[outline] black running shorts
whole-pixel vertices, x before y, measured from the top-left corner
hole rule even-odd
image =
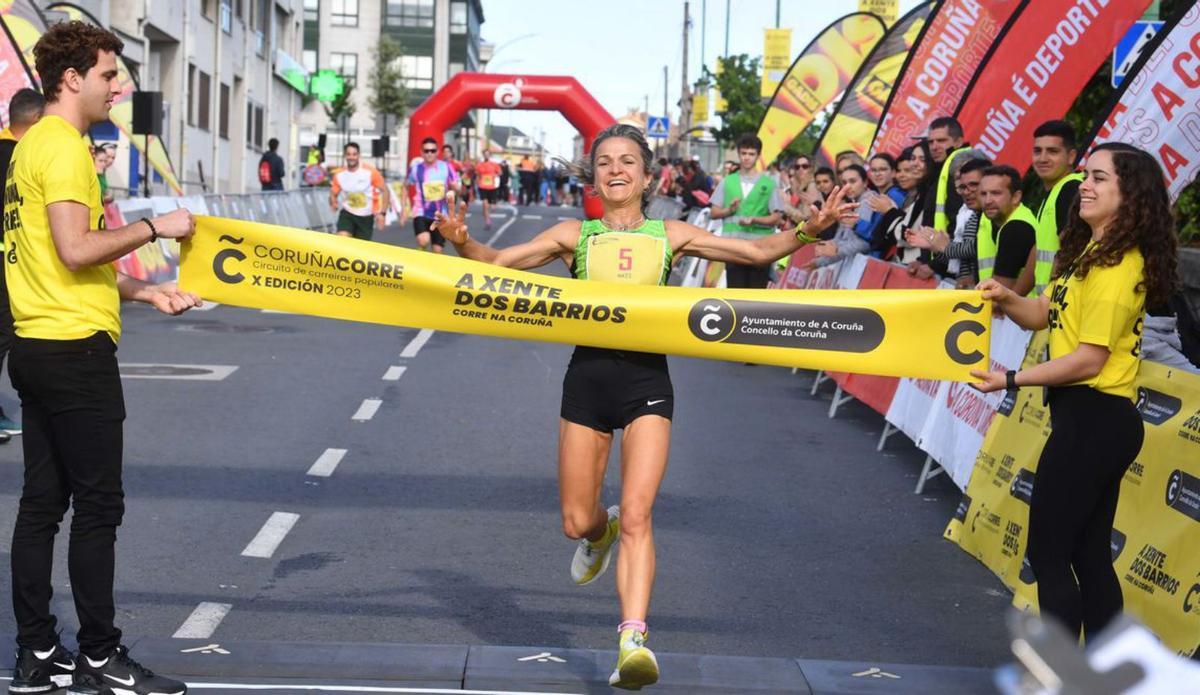
[[[500,193],[499,189],[486,189],[480,188],[479,191],[481,200],[493,204],[500,202]]]
[[[446,246],[446,240],[440,232],[430,228],[434,221],[432,218],[419,216],[413,218],[414,235],[419,235],[422,233],[429,233],[431,236],[431,244],[438,246]]]
[[[665,355],[584,347],[576,348],[564,377],[561,416],[565,420],[607,433],[627,426],[635,419],[643,415],[659,415],[668,419],[673,418],[673,391]]]

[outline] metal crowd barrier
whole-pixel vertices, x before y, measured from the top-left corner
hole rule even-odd
[[[305,188],[301,189],[237,194],[221,194],[178,196],[156,196],[149,198],[133,198],[115,201],[126,221],[163,214],[180,207],[188,208],[193,214],[216,216],[326,232],[332,232],[337,219],[328,204],[328,188]]]

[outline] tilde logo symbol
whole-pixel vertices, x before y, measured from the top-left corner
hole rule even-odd
[[[244,281],[245,277],[241,272],[230,273],[225,268],[227,260],[232,259],[239,261],[245,260],[246,256],[243,252],[235,248],[226,248],[216,253],[213,258],[213,272],[218,279],[227,284],[237,284]],[[245,240],[228,235],[221,235],[218,240],[235,244],[241,244]]]
[[[494,102],[499,108],[514,108],[519,105],[522,96],[520,87],[524,84],[522,80],[517,80],[512,83],[504,83],[497,86],[493,94]]]

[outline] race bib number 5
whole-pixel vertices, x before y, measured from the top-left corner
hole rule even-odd
[[[608,282],[650,285],[659,284],[662,274],[665,249],[665,240],[643,234],[607,233],[590,237],[588,241],[587,270],[589,279]]]
[[[423,183],[423,196],[426,202],[432,202],[439,201],[445,198],[445,186],[444,182],[436,181],[427,181]]]

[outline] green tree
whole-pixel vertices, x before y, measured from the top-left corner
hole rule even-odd
[[[408,111],[409,91],[404,83],[400,60],[403,55],[403,48],[399,41],[384,33],[373,51],[374,65],[368,76],[368,83],[371,93],[368,99],[368,104],[375,113],[384,117],[384,131],[390,133],[389,122],[392,128],[402,122]]]
[[[357,107],[353,99],[353,84],[346,82],[342,92],[332,101],[324,105],[324,109],[329,119],[343,134],[347,133],[349,120],[355,114]]]
[[[713,134],[723,146],[729,147],[743,134],[757,132],[760,122],[765,111],[760,95],[760,57],[750,58],[746,53],[717,59],[721,65],[721,72],[714,77],[722,98],[727,102],[727,111],[722,114],[721,127],[712,129]]]

